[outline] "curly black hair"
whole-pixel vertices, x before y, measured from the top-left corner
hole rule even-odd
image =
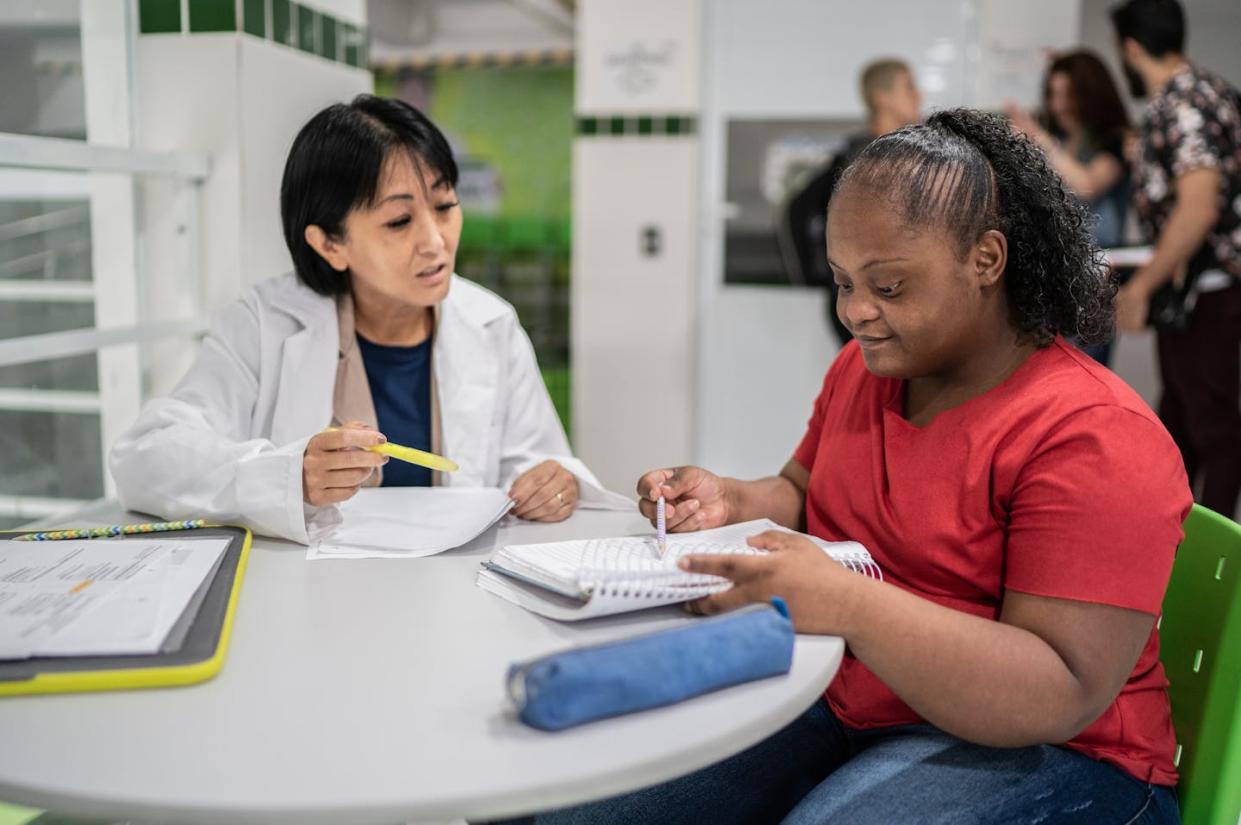
[[[1078,199],[1069,192],[1040,149],[999,115],[964,108],[936,112],[925,123],[902,128],[877,138],[864,149],[843,174],[836,189],[863,185],[868,192],[882,193],[910,225],[947,229],[962,255],[986,230],[997,229],[1008,239],[1008,255],[1004,281],[1013,326],[1041,347],[1049,345],[1057,333],[1076,337],[1084,343],[1102,343],[1113,335],[1115,287],[1088,230],[1088,213]]]

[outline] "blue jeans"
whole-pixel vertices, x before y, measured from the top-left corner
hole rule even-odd
[[[538,825],[595,825],[599,823],[686,823],[783,823],[787,825],[923,823],[1091,823],[1180,823],[1178,804],[1173,789],[1139,781],[1119,769],[1064,748],[1045,746],[1004,749],[973,745],[928,725],[910,725],[870,731],[852,731],[840,724],[823,700],[785,729],[741,754],[682,778],[619,797],[516,821]]]

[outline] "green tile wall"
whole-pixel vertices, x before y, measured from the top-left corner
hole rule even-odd
[[[290,0],[188,0],[188,14],[183,20],[181,0],[138,0],[139,29],[142,34],[193,34],[209,32],[240,32],[358,68],[368,68],[368,29],[338,19],[313,7]]]
[[[317,33],[318,13],[308,7],[295,4],[298,22],[298,48],[307,52],[314,53],[317,48]]]
[[[294,14],[290,0],[270,0],[272,9],[273,32],[270,34],[273,40],[284,45],[296,48],[298,34]]]
[[[144,34],[163,33],[176,33],[182,31],[181,10],[180,0],[139,0],[140,31]]]
[[[337,60],[337,54],[336,33],[338,24],[335,18],[327,15],[319,15],[319,32],[317,53],[321,56],[333,61]]]
[[[266,29],[267,24],[266,17],[266,0],[244,0],[243,7],[243,29],[246,33],[261,38],[266,38],[267,34]]]
[[[365,67],[367,63],[367,53],[366,49],[367,35],[366,31],[352,24],[343,24],[343,41],[344,45],[343,60],[349,65],[357,67]]]
[[[237,31],[236,6],[234,0],[189,0],[189,28],[191,32],[210,32]]]
[[[687,116],[630,116],[590,117],[578,117],[576,133],[580,136],[664,136],[694,135],[697,127],[696,118]]]

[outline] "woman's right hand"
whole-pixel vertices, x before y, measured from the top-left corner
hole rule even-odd
[[[669,532],[687,532],[713,528],[730,523],[733,510],[728,499],[726,481],[720,477],[699,467],[684,467],[654,470],[642,476],[637,485],[637,491],[640,497],[639,510],[655,524],[657,519],[656,503],[661,495],[665,498],[666,527]]]
[[[325,430],[312,437],[306,447],[303,462],[303,498],[306,503],[317,506],[342,502],[352,497],[378,466],[388,463],[388,456],[365,449],[386,442],[384,435],[360,422],[351,422],[342,427]]]

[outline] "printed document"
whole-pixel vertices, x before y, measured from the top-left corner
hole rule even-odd
[[[326,535],[309,546],[307,559],[412,558],[428,556],[459,547],[479,536],[506,514],[513,504],[504,491],[496,488],[457,488],[381,487],[363,489],[340,506],[342,522]]]
[[[229,542],[225,539],[175,539],[144,538],[48,541],[0,541],[0,659],[20,659],[35,656],[118,655],[156,653],[196,592],[215,571]]]

